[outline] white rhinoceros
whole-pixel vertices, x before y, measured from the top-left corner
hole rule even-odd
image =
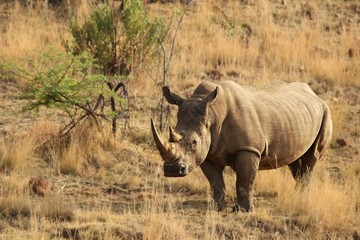
[[[220,210],[225,209],[224,192],[225,186],[223,176],[224,166],[230,166],[236,171],[237,204],[235,210],[251,211],[252,207],[251,194],[257,170],[273,169],[288,165],[294,178],[299,182],[304,182],[312,171],[316,161],[320,158],[331,139],[332,133],[332,124],[328,106],[318,97],[314,93],[306,83],[293,83],[273,82],[258,90],[249,89],[230,81],[225,81],[220,83],[203,82],[196,89],[190,98],[185,99],[173,92],[167,87],[163,87],[163,93],[168,102],[178,106],[177,123],[175,130],[170,127],[170,136],[169,141],[164,141],[158,134],[151,120],[152,131],[155,142],[164,161],[164,175],[170,177],[182,177],[191,172],[195,167],[200,166],[210,184],[215,202]]]

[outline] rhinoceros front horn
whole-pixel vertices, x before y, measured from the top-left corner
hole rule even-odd
[[[163,158],[167,156],[170,149],[168,143],[164,142],[158,134],[158,133],[155,127],[152,118],[151,121],[151,128],[154,140],[158,149],[160,153],[160,154]]]

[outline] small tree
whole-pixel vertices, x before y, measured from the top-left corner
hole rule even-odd
[[[101,119],[109,119],[111,112],[106,112],[104,102],[104,98],[108,96],[116,97],[104,87],[106,83],[106,78],[101,74],[94,73],[94,69],[99,67],[93,63],[93,59],[85,52],[76,56],[58,51],[52,47],[41,53],[36,61],[29,59],[27,63],[28,67],[26,69],[15,64],[11,63],[4,65],[7,70],[18,77],[26,79],[27,83],[21,97],[28,101],[23,108],[24,111],[38,110],[43,106],[47,108],[60,110],[68,119],[62,130],[60,131],[60,135],[65,135],[75,127],[80,121],[89,120],[94,123],[98,129],[102,129]]]
[[[141,0],[124,0],[122,7],[119,11],[115,11],[106,4],[101,4],[96,8],[82,26],[74,20],[71,23],[70,27],[73,39],[68,42],[67,48],[76,55],[81,54],[84,50],[90,53],[101,68],[104,75],[108,76],[107,81],[107,86],[115,95],[120,88],[126,93],[125,83],[129,76],[134,66],[157,54],[158,53],[157,40],[162,34],[164,29],[164,23],[159,17],[152,21],[145,12],[143,4]],[[119,112],[116,108],[116,103],[115,98],[111,95],[110,100],[113,113],[112,128],[113,133],[116,134],[116,120]]]

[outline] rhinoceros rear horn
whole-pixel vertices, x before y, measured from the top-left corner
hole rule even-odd
[[[151,128],[154,140],[159,151],[161,156],[166,156],[169,150],[169,148],[168,143],[165,143],[158,134],[158,133],[154,124],[153,120],[151,118]]]
[[[178,142],[182,140],[183,136],[177,133],[176,132],[170,125],[169,127],[169,131],[170,135],[169,142]]]

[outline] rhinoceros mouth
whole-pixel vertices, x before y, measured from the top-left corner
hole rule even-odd
[[[179,163],[177,160],[176,162],[170,163],[164,163],[164,169],[163,167],[165,177],[182,177],[186,176],[189,172],[189,170],[185,163]]]
[[[186,176],[189,172],[189,168],[183,161],[182,163],[181,157],[177,157],[178,155],[176,149],[176,142],[181,141],[182,137],[179,133],[178,135],[170,126],[170,142],[166,142],[161,139],[152,120],[151,121],[151,128],[154,139],[161,156],[165,162],[163,168],[165,177],[182,177]],[[173,161],[171,160],[176,159]]]

